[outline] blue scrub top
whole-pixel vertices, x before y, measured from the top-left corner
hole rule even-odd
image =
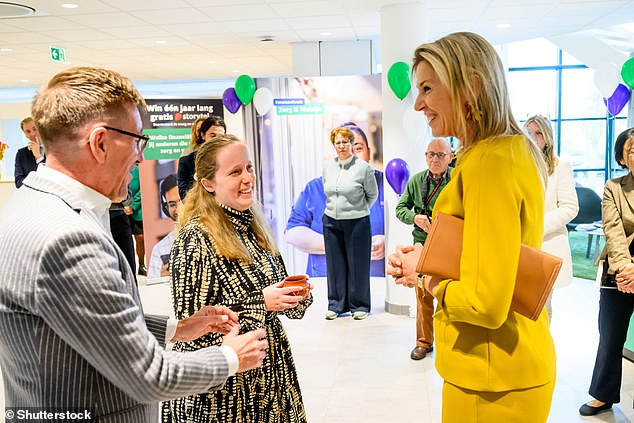
[[[318,233],[323,234],[322,218],[324,214],[326,202],[322,178],[318,177],[308,182],[293,207],[285,230],[299,226],[308,227]],[[370,219],[372,231],[372,235],[384,235],[384,206],[383,171],[373,170],[378,187],[379,195],[377,200],[370,209]],[[322,254],[309,254],[306,273],[312,277],[322,277],[327,275],[326,256]],[[371,261],[370,275],[380,277],[385,276],[385,259]]]

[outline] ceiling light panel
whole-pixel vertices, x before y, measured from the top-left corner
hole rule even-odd
[[[279,18],[279,16],[269,5],[258,4],[249,6],[241,5],[228,5],[220,7],[202,7],[199,9],[203,14],[217,22],[232,21],[247,21],[261,19],[272,19]]]

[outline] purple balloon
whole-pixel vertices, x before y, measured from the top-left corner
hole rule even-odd
[[[610,114],[614,116],[618,115],[624,107],[628,102],[630,98],[630,90],[623,84],[619,84],[612,96],[607,99],[604,98],[604,103],[605,103]]]
[[[399,158],[396,158],[389,161],[386,166],[385,171],[385,175],[388,182],[394,191],[399,195],[403,193],[405,189],[410,176],[410,172],[407,163],[403,160]]]
[[[226,89],[223,93],[222,100],[223,104],[227,109],[230,113],[235,114],[239,110],[242,105],[241,101],[238,97],[236,93],[234,87]]]

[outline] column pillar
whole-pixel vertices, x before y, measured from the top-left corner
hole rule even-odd
[[[408,163],[411,175],[426,168],[424,153],[426,147],[427,127],[424,115],[413,111],[413,103],[416,95],[415,80],[412,78],[412,90],[405,99],[399,100],[390,89],[387,77],[388,71],[393,63],[402,61],[411,66],[414,51],[417,46],[427,41],[426,7],[427,1],[414,4],[399,4],[386,6],[381,9],[382,88],[383,114],[383,156],[384,164],[395,158],[401,158]],[[385,204],[386,246],[386,255],[392,253],[397,245],[411,245],[413,241],[411,233],[413,228],[400,222],[395,216],[395,208],[399,198],[386,181],[384,195]],[[416,310],[415,290],[396,285],[390,276],[386,276],[385,310],[394,314],[415,316]]]

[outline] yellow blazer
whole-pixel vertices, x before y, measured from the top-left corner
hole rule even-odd
[[[629,251],[629,246],[634,238],[634,177],[630,171],[627,175],[607,181],[604,190],[602,205],[602,214],[603,230],[606,238],[606,242],[599,259],[608,258],[609,267],[608,273],[615,274],[620,267],[633,261]]]
[[[540,386],[554,379],[556,358],[554,344],[549,330],[547,314],[544,310],[536,322],[510,311],[521,242],[539,249],[543,240],[544,188],[524,136],[508,136],[486,139],[478,142],[461,156],[452,174],[452,179],[439,196],[434,208],[434,213],[440,211],[464,219],[463,249],[461,259],[461,280],[443,280],[436,293],[438,304],[434,322],[437,348],[436,368],[446,381],[467,389],[498,392]]]

